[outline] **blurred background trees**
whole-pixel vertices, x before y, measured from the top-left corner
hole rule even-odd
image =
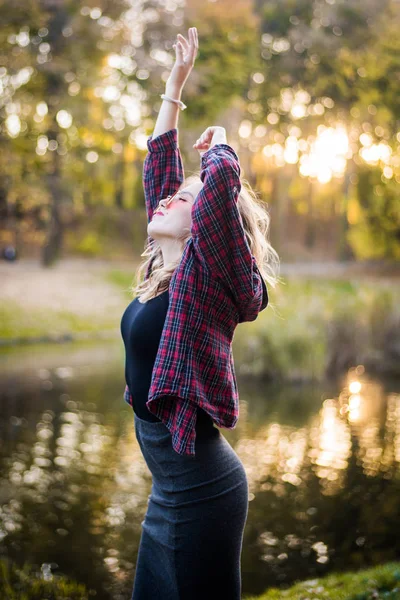
[[[143,248],[145,225],[141,173],[148,135],[152,132],[166,81],[174,59],[172,45],[178,31],[187,36],[188,27],[197,26],[201,45],[195,68],[182,96],[189,109],[179,117],[180,144],[187,171],[198,167],[198,155],[191,148],[194,139],[209,124],[216,121],[226,127],[229,140],[240,153],[243,174],[268,204],[273,219],[272,240],[283,260],[342,258],[399,260],[400,256],[400,140],[399,111],[400,73],[399,4],[394,0],[379,1],[245,0],[235,3],[225,0],[204,3],[197,0],[180,1],[92,0],[84,3],[73,0],[33,0],[11,3],[0,0],[0,219],[0,249],[12,242],[21,255],[40,253],[43,264],[49,264],[64,254],[79,253],[103,256],[112,251],[116,255]]]

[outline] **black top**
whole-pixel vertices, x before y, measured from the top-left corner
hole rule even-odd
[[[137,297],[130,303],[123,314],[121,321],[121,333],[124,341],[126,354],[125,373],[126,382],[132,396],[133,410],[141,419],[153,422],[160,422],[159,418],[151,413],[146,406],[151,382],[151,378],[169,304],[169,289],[142,304]],[[213,428],[213,419],[202,408],[198,407],[197,412],[196,431],[204,435],[212,434]]]
[[[153,422],[161,420],[148,410],[146,404],[150,387],[152,372],[160,341],[169,302],[169,289],[144,303],[141,303],[138,298],[134,299],[125,310],[121,320],[121,333],[124,341],[126,354],[125,376],[132,398],[134,412],[142,419]]]

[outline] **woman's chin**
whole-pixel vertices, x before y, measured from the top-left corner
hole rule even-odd
[[[162,226],[152,221],[148,224],[147,230],[148,234],[154,237],[154,233],[155,235],[157,232],[162,230]],[[162,218],[161,216],[160,219]]]

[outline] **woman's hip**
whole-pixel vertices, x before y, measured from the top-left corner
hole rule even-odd
[[[153,476],[152,500],[166,506],[188,506],[205,503],[229,502],[229,497],[237,504],[241,498],[242,504],[247,504],[247,496],[248,484],[245,469],[238,455],[219,430],[213,426],[196,435],[195,455],[179,454],[173,449],[171,435],[167,427],[162,423],[148,423],[141,420],[135,420],[136,436],[146,463]]]

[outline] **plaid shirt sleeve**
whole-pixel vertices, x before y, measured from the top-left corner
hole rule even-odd
[[[152,219],[153,213],[161,199],[173,194],[184,181],[184,170],[181,157],[180,150],[178,146],[178,129],[176,128],[165,132],[157,136],[153,139],[152,134],[147,141],[148,153],[145,159],[143,167],[143,182],[148,223]]]
[[[143,181],[147,218],[147,222],[151,221],[153,214],[161,199],[175,192],[184,180],[184,171],[180,151],[178,145],[178,129],[174,128],[163,133],[157,136],[153,139],[152,135],[148,138],[147,143],[148,152],[143,165]],[[131,407],[133,404],[133,399],[127,384],[124,393],[124,399]],[[151,263],[146,271],[146,278],[149,277],[151,270]],[[148,242],[153,243],[151,236],[148,236]]]
[[[147,216],[147,223],[151,221],[154,212],[158,205],[160,200],[174,193],[184,181],[184,170],[180,150],[178,146],[178,129],[174,128],[157,136],[153,139],[152,135],[148,138],[147,143],[148,152],[143,165],[143,183]],[[151,263],[146,271],[146,280],[149,276],[151,271]],[[148,243],[151,244],[155,241],[148,235]]]
[[[233,148],[227,144],[221,143],[215,145],[203,154],[201,160],[201,177],[203,187],[197,197],[192,209],[192,234],[194,247],[200,261],[219,278],[231,293],[237,306],[242,308],[240,322],[256,319],[259,311],[266,307],[266,287],[259,272],[246,237],[241,216],[237,205],[237,201],[241,188],[239,159]]]

